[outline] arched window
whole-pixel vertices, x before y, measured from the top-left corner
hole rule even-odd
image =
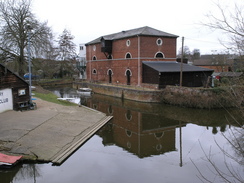
[[[93,56],[92,60],[97,60],[96,56]]]
[[[131,78],[132,74],[130,70],[128,69],[127,69],[125,74],[127,78],[127,85],[130,85]]]
[[[95,69],[93,69],[92,74],[97,74],[97,70]]]
[[[112,59],[112,55],[110,53],[107,57],[107,59]]]
[[[126,53],[126,57],[125,55],[126,59],[132,58],[131,54],[129,53],[130,52]]]
[[[109,69],[107,73],[107,74],[109,77],[109,83],[112,83],[112,77],[113,73],[111,69]]]
[[[160,132],[158,133],[154,133],[154,136],[158,139],[162,138],[164,136],[164,132]]]
[[[155,58],[165,58],[163,53],[162,52],[158,52],[155,54]]]

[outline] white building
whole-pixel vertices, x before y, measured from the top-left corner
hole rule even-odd
[[[79,76],[80,79],[85,79],[87,78],[86,71],[86,48],[85,44],[79,44],[79,50],[77,64],[77,69],[80,71]]]

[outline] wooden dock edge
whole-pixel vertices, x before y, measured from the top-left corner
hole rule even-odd
[[[83,138],[80,139],[60,154],[59,154],[52,160],[50,161],[55,165],[60,165],[70,156],[84,143],[91,137],[103,126],[114,117],[112,116],[106,116],[92,127],[93,128],[81,137]]]

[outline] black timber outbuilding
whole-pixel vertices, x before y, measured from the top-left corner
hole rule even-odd
[[[143,61],[142,64],[142,82],[145,83],[154,84],[158,84],[158,88],[163,88],[167,85],[176,85],[176,86],[180,84],[181,63],[168,61]],[[209,77],[211,76],[214,71],[215,70],[213,70],[182,63],[182,68],[182,86],[191,87],[198,87],[205,86],[207,82]]]
[[[7,67],[0,63],[0,111],[4,111],[4,105],[9,102],[11,101],[14,110],[18,110],[23,107],[29,107],[30,100],[29,89],[29,83],[27,82],[22,78],[7,68]]]

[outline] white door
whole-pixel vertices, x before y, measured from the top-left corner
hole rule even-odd
[[[0,90],[0,113],[1,113],[8,110],[13,110],[13,104],[12,93],[12,89],[2,89],[4,90]]]

